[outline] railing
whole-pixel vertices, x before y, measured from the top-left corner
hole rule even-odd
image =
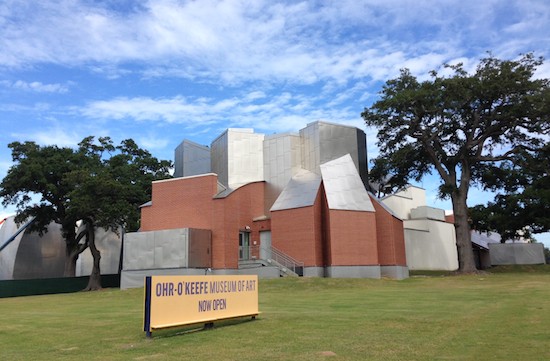
[[[282,267],[286,268],[292,272],[298,275],[303,276],[303,271],[304,263],[294,259],[290,256],[279,250],[274,247],[250,246],[250,255],[254,256],[260,259],[264,259],[268,262],[273,262]]]

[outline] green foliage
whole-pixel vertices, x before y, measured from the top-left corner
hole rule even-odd
[[[517,61],[505,61],[490,57],[482,59],[475,73],[470,76],[460,64],[455,66],[444,65],[453,74],[448,77],[440,76],[434,71],[430,80],[420,82],[406,70],[402,70],[400,77],[388,81],[381,92],[381,99],[361,113],[367,125],[378,128],[378,143],[381,153],[375,165],[384,163],[385,173],[398,175],[401,185],[411,179],[417,180],[433,170],[437,171],[446,185],[454,189],[459,188],[459,173],[468,173],[474,182],[483,182],[483,172],[478,172],[482,164],[510,160],[512,155],[522,150],[539,148],[542,144],[540,134],[549,134],[550,95],[548,79],[532,80],[536,68],[542,64],[542,59],[527,54]]]
[[[481,60],[475,72],[469,75],[461,64],[443,67],[449,76],[441,76],[434,70],[429,80],[419,81],[407,70],[402,70],[398,78],[387,81],[381,92],[381,99],[361,113],[367,125],[377,128],[380,155],[374,162],[375,181],[390,179],[397,188],[411,180],[419,181],[425,175],[435,171],[441,177],[440,196],[451,198],[455,215],[460,267],[463,271],[462,260],[466,259],[470,269],[473,263],[468,229],[468,211],[466,201],[471,183],[486,187],[501,187],[505,185],[490,181],[491,169],[493,178],[502,179],[494,169],[514,168],[519,154],[532,154],[544,145],[544,137],[550,130],[550,84],[548,79],[534,79],[533,74],[544,61],[528,53],[517,60],[500,60],[490,56]]]
[[[149,152],[138,147],[132,139],[122,141],[120,145],[114,146],[110,137],[99,137],[96,142],[94,137],[87,137],[80,142],[78,149],[62,148],[55,146],[40,146],[32,142],[19,143],[15,142],[10,144],[14,164],[0,184],[0,194],[4,206],[15,205],[17,209],[16,221],[21,222],[30,217],[36,218],[31,228],[43,232],[48,224],[53,221],[61,224],[67,247],[67,263],[64,275],[74,275],[74,265],[76,258],[88,245],[91,229],[98,227],[115,230],[122,226],[125,230],[134,231],[139,227],[139,206],[150,199],[151,181],[169,177],[170,161],[158,161]],[[84,220],[87,226],[86,233],[76,234],[77,220]],[[85,237],[85,243],[79,242]]]
[[[469,209],[473,228],[482,231],[498,232],[502,236],[502,240],[515,239],[521,237],[530,238],[533,233],[540,233],[550,231],[550,143],[547,142],[543,147],[534,152],[519,152],[514,162],[500,167],[489,167],[485,170],[484,179],[486,186],[491,189],[502,189],[503,193],[497,195],[494,201],[485,205],[477,205]]]

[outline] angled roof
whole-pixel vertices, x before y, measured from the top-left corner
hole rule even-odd
[[[297,208],[311,206],[314,204],[321,182],[321,176],[315,173],[301,169],[296,175],[292,177],[279,196],[271,208],[272,211]]]
[[[346,155],[331,161],[325,163],[320,166],[329,209],[375,212],[375,209],[361,179],[354,163],[350,155]]]

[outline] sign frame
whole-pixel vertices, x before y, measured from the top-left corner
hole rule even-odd
[[[254,319],[259,315],[258,302],[258,275],[215,275],[193,276],[172,276],[158,275],[145,277],[144,284],[144,306],[143,329],[147,337],[151,337],[154,330],[204,323],[206,328],[211,328],[214,321],[245,317],[250,317]]]

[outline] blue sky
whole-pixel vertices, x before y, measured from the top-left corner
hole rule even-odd
[[[377,155],[376,132],[365,127],[359,113],[377,99],[377,93],[385,81],[398,75],[399,69],[407,67],[421,79],[444,63],[464,63],[466,68],[473,69],[480,58],[490,51],[497,57],[510,59],[529,51],[546,58],[550,55],[550,4],[545,0],[499,0],[397,1],[385,0],[291,1],[254,0],[244,1],[173,1],[85,0],[45,1],[3,0],[0,4],[0,176],[4,177],[11,164],[10,142],[31,140],[44,145],[75,146],[84,136],[111,136],[116,143],[130,137],[158,158],[172,160],[174,148],[185,138],[207,145],[227,127],[252,127],[257,132],[267,134],[299,130],[309,122],[320,120],[356,126],[367,131],[369,159]],[[437,178],[426,178],[420,185],[427,190],[430,205],[450,210],[450,202],[436,200]],[[469,201],[472,205],[488,201],[491,196],[473,189]],[[539,69],[537,76],[550,78],[549,63]],[[11,213],[13,209],[0,209],[0,215]]]

